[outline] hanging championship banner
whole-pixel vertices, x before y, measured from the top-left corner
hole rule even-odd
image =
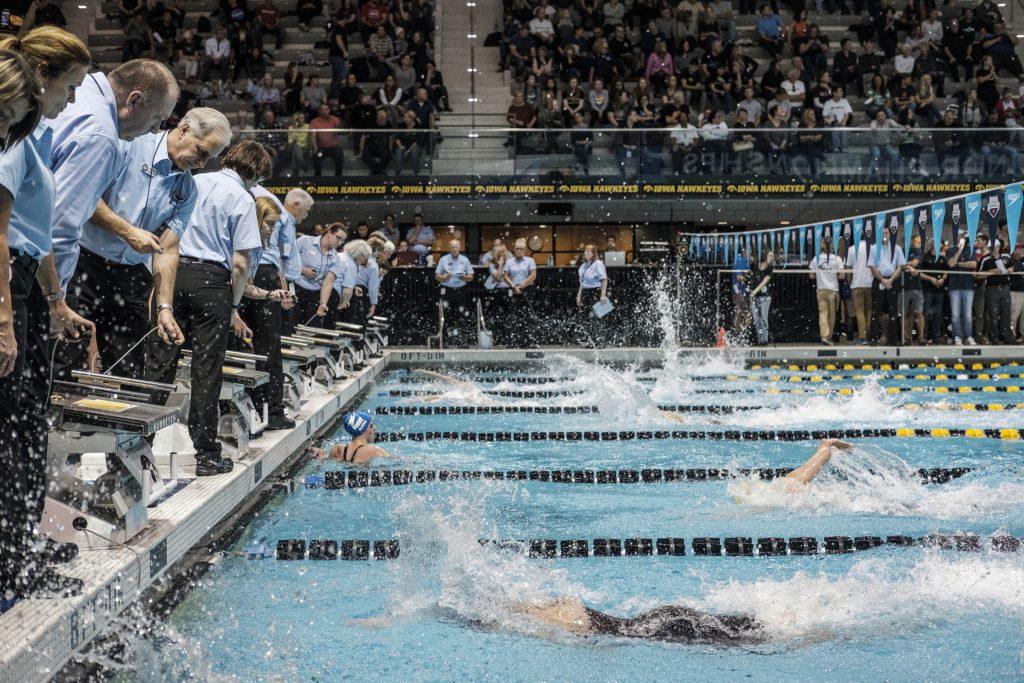
[[[1017,237],[1020,223],[1022,204],[1024,204],[1024,190],[1022,190],[1022,183],[1015,183],[1008,185],[1005,189],[1004,198],[1007,226],[1009,252],[1012,254],[1017,243]]]
[[[875,220],[874,224],[875,230],[875,243],[876,247],[875,256],[875,263],[877,267],[882,252],[883,240],[883,231],[886,230],[885,213],[875,213]]]
[[[727,266],[731,266],[733,264],[732,245],[733,240],[732,236],[726,236],[725,241],[725,262]]]
[[[817,258],[820,253],[820,246],[823,229],[823,224],[819,224],[814,227],[814,250],[809,260],[812,261]]]
[[[933,250],[936,257],[939,253],[944,222],[946,207],[944,201],[937,201],[931,207],[931,216],[932,228]]]
[[[848,250],[853,243],[852,236],[852,222],[847,222],[843,224],[842,235],[842,239],[846,249]],[[835,251],[839,252],[838,247]]]
[[[772,252],[776,252],[776,231],[770,231],[771,249]]]
[[[994,241],[997,237],[1001,207],[998,190],[984,194],[982,198],[982,208],[987,226],[990,241]]]
[[[750,233],[744,233],[744,254],[749,262],[752,256],[752,253],[750,247]]]
[[[759,263],[763,260],[762,252],[763,233],[758,232],[754,234],[756,242],[757,248],[757,257]]]
[[[788,262],[789,249],[789,245],[791,230],[787,229],[783,231],[782,237],[783,249],[784,261]]]
[[[808,253],[807,262],[811,261],[815,258],[815,254],[810,253],[814,248],[815,231],[813,229],[809,229],[806,234],[806,248]]]
[[[917,217],[916,221],[917,223],[918,233],[923,241],[926,240],[927,230],[929,222],[929,207],[926,206],[917,208]]]
[[[799,230],[799,256],[801,264],[805,262],[805,256],[806,234],[807,230],[806,227],[801,227]]]
[[[980,193],[975,193],[968,196],[965,202],[968,246],[973,249],[973,244],[977,234],[982,205],[982,197]]]
[[[914,219],[914,210],[909,208],[903,210],[903,231],[904,251],[905,255],[909,254],[910,246],[912,239]]]
[[[831,231],[831,237],[830,248],[833,253],[838,253],[840,237],[842,234],[842,222],[838,220],[832,222]]]
[[[862,239],[866,246],[866,251],[865,264],[869,263],[875,238],[873,221],[870,217],[864,220],[864,231]]]
[[[852,241],[852,245],[856,251],[859,248],[862,238],[862,233],[864,225],[864,219],[858,217],[853,220]]]
[[[889,234],[889,244],[890,260],[894,257],[898,242],[897,240],[899,228],[899,214],[894,212],[890,215],[887,229]],[[905,257],[907,252],[904,253]]]
[[[951,230],[951,244],[956,245],[960,236],[962,228],[962,223],[964,219],[964,199],[957,199],[952,202],[950,208]]]

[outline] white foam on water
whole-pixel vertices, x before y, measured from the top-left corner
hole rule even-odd
[[[875,425],[894,421],[894,414],[906,412],[897,410],[897,403],[873,378],[856,387],[851,396],[842,396],[837,394],[800,397],[786,396],[781,398],[797,398],[795,402],[759,410],[738,412],[727,415],[729,424],[754,429],[758,428],[777,429],[794,428],[811,423],[826,423],[830,426],[849,425],[854,426]],[[777,402],[780,397],[772,395],[764,398]]]
[[[859,561],[843,576],[799,572],[785,580],[764,578],[748,581],[733,580],[704,586],[704,597],[689,603],[702,608],[723,613],[744,613],[753,615],[772,638],[778,640],[814,640],[838,638],[874,640],[989,613],[1024,619],[1024,560],[1015,553],[1006,556],[964,555],[949,556],[936,551],[929,551],[908,567],[905,560],[874,558]]]
[[[922,516],[937,519],[982,519],[1024,507],[1024,485],[1011,482],[990,483],[958,479],[944,485],[924,484],[916,469],[895,455],[875,446],[861,446],[849,451],[834,449],[832,458],[811,483],[794,492],[787,492],[781,480],[766,482],[742,479],[729,482],[727,490],[735,503],[754,509],[786,509],[827,514],[843,512],[901,516]]]

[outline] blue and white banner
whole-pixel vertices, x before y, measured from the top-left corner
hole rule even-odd
[[[939,201],[932,204],[931,209],[932,238],[934,243],[933,250],[936,257],[940,254],[941,240],[946,210],[945,201]]]
[[[1008,241],[1009,253],[1013,252],[1017,243],[1017,237],[1020,224],[1022,204],[1024,204],[1024,189],[1022,189],[1022,183],[1014,183],[1009,185],[1005,188],[1004,197],[1008,236]]]
[[[910,208],[903,209],[903,243],[905,256],[909,254],[910,247],[913,233],[914,217],[914,210]]]
[[[982,207],[982,196],[979,192],[967,196],[965,203],[968,247],[973,250],[973,243],[976,238]]]
[[[956,245],[960,236],[965,216],[964,199],[958,199],[951,202],[950,212],[951,230],[951,244]]]
[[[805,255],[805,247],[807,239],[806,240],[807,230],[806,226],[799,229],[799,256],[801,264],[806,262]]]
[[[852,245],[855,250],[859,248],[860,243],[862,239],[862,234],[864,226],[864,219],[858,217],[853,220],[853,224]]]
[[[878,265],[883,245],[883,233],[886,229],[886,216],[884,212],[875,213],[875,242],[876,246],[875,257],[875,265]]]
[[[898,233],[900,225],[900,217],[898,213],[894,212],[889,215],[887,227],[888,235],[888,242],[890,255],[890,259],[894,256],[898,243]],[[903,254],[907,254],[905,250]]]
[[[875,239],[873,219],[867,218],[864,222],[864,229],[863,240],[866,244],[866,254],[865,263],[869,263]]]
[[[1002,209],[1000,199],[1000,192],[996,191],[992,191],[984,194],[982,197],[982,206],[983,216],[987,226],[989,239],[993,242],[997,237],[1000,216]]]
[[[814,251],[809,260],[812,261],[821,253],[821,240],[823,229],[823,224],[819,224],[814,227]]]

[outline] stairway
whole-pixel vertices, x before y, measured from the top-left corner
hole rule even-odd
[[[511,96],[505,74],[497,72],[500,57],[498,47],[483,47],[486,36],[501,27],[502,13],[500,0],[438,0],[440,68],[443,72],[454,112],[443,114],[440,123],[445,142],[438,147],[433,166],[434,175],[454,175],[461,174],[484,175],[508,174],[514,171],[515,163],[504,146],[505,135],[501,133],[488,134],[479,130],[485,128],[502,128],[506,126],[506,113]]]

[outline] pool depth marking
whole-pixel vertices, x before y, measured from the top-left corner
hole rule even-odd
[[[705,557],[773,557],[847,554],[886,546],[905,547],[917,546],[963,552],[981,552],[986,546],[994,552],[1020,552],[1022,544],[1020,539],[1009,535],[998,535],[987,538],[988,544],[982,544],[982,538],[972,533],[932,534],[921,537],[900,535],[854,536],[838,535],[818,537],[710,537],[692,537],[690,547],[693,555]],[[477,539],[481,546],[496,546],[502,549],[543,559],[601,557],[686,556],[686,539],[679,537],[640,538],[552,539],[508,540]],[[247,546],[242,554],[248,559],[308,560],[347,561],[388,560],[398,559],[401,554],[400,542],[396,539],[376,540],[352,539],[342,540],[322,539],[281,539],[273,549],[266,545]]]
[[[916,437],[935,438],[963,437],[1002,440],[1020,440],[1022,430],[1014,428],[869,428],[864,429],[804,430],[723,430],[719,431],[689,430],[655,431],[601,431],[460,432],[450,431],[414,432],[378,432],[375,440],[382,442],[450,440],[476,442],[591,441],[667,440],[766,441],[804,441],[830,438],[849,439],[872,438],[912,438]]]
[[[745,468],[732,471],[727,469],[679,468],[673,469],[647,468],[643,469],[610,469],[502,470],[410,470],[372,469],[332,470],[320,475],[308,475],[302,480],[306,488],[323,488],[331,490],[467,480],[497,480],[543,482],[567,484],[643,484],[711,481],[753,477],[764,480],[786,477],[794,468]],[[955,468],[919,468],[916,474],[926,483],[942,484],[968,474],[973,468],[959,467]]]

